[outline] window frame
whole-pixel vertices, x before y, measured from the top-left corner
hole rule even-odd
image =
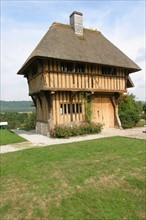
[[[75,114],[81,114],[82,112],[82,103],[80,102],[75,102],[71,103],[65,102],[67,103],[60,103],[60,115],[66,115],[70,114],[68,115]]]

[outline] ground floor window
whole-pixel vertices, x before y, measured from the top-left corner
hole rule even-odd
[[[71,114],[82,113],[82,107],[81,103],[71,103],[73,104],[69,103],[61,103],[60,106],[60,113],[61,115],[66,114]]]

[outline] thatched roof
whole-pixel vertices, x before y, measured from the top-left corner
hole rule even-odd
[[[140,67],[136,64],[121,51],[102,35],[100,32],[87,29],[84,29],[83,37],[76,35],[73,29],[70,25],[66,25],[57,23],[53,23],[48,31],[37,46],[17,74],[24,74],[24,71],[30,64],[35,58],[40,57],[54,58],[56,59],[76,61],[82,62],[93,63],[97,64],[114,66],[128,68],[130,72],[140,71]]]

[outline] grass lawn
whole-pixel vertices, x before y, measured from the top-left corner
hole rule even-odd
[[[4,130],[0,130],[0,145],[5,145],[15,143],[22,142],[26,141],[26,140],[12,132],[5,129]]]
[[[1,192],[2,196],[1,209],[1,219],[29,220],[94,220],[135,220],[146,219],[145,204],[146,182],[145,178],[146,162],[145,158],[146,148],[145,141],[141,140],[121,137],[106,138],[88,141],[26,150],[12,153],[3,154],[1,157]]]

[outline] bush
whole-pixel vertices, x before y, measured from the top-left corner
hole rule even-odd
[[[32,112],[34,113],[30,113],[28,116],[27,120],[25,122],[23,129],[26,130],[34,130],[36,126],[36,113]]]
[[[81,124],[77,125],[78,124],[64,125],[59,125],[55,126],[55,128],[50,131],[50,135],[53,137],[60,138],[68,138],[74,136],[84,135],[91,134],[95,134],[101,132],[102,126],[101,124],[92,123],[82,122]]]
[[[119,115],[122,125],[123,128],[131,128],[135,126],[139,122],[142,110],[142,105],[141,107],[140,103],[135,101],[135,96],[132,94],[131,94],[127,96],[122,98],[119,104]]]
[[[140,121],[135,125],[138,127],[144,127],[142,126],[146,125],[146,120],[144,119],[140,119]]]

